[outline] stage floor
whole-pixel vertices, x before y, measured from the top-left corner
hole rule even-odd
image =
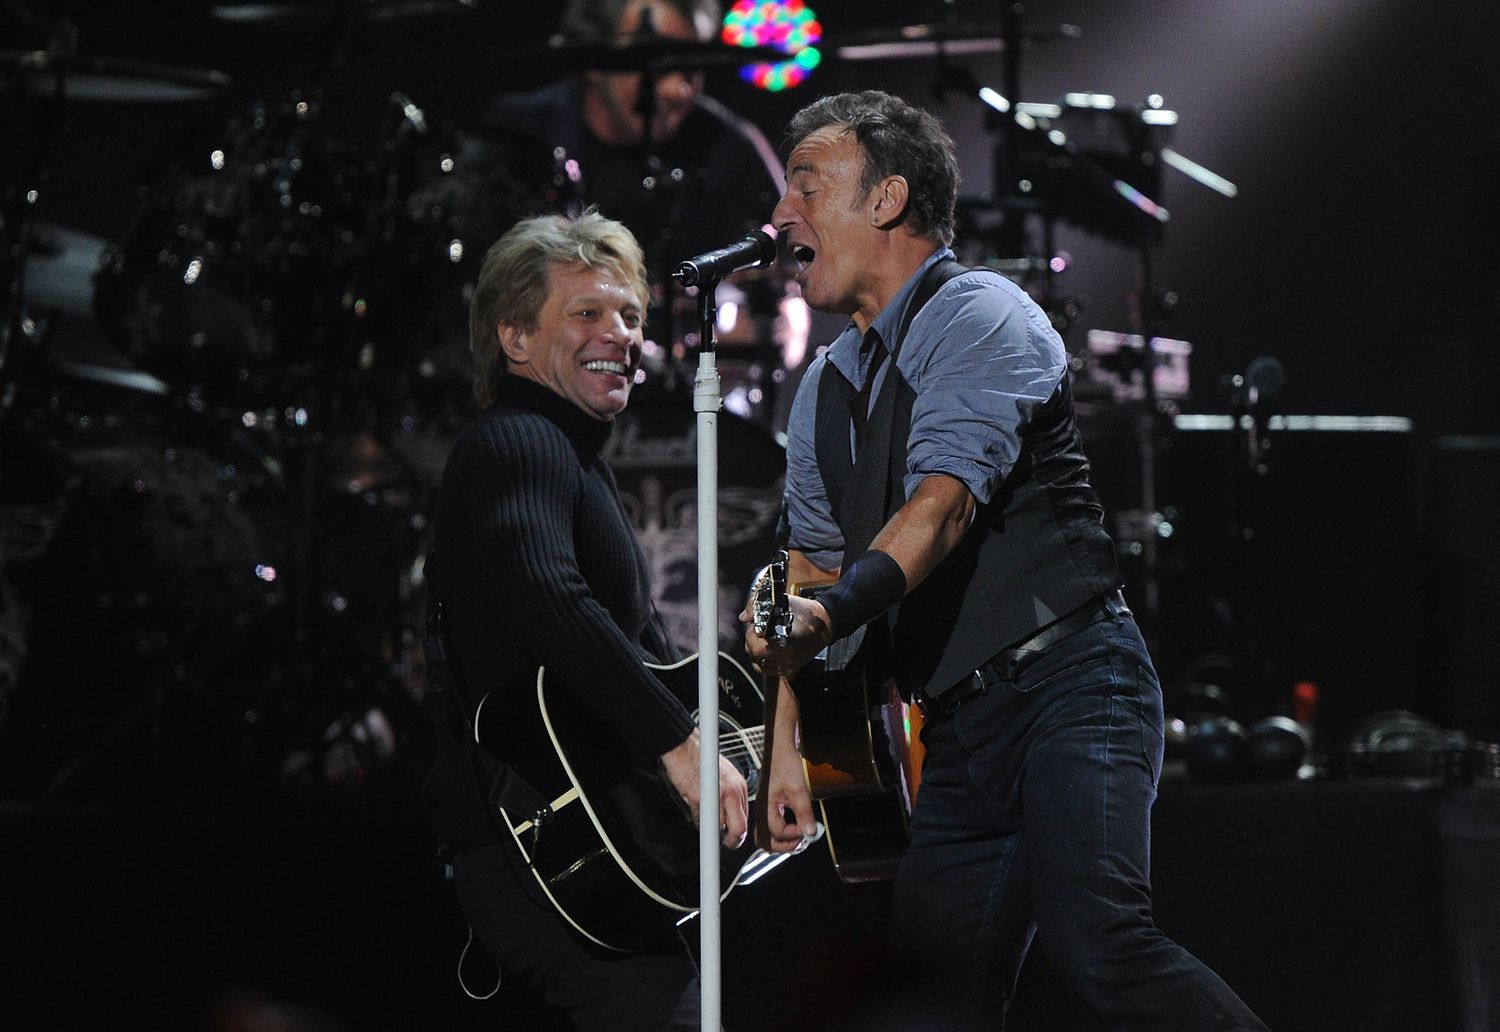
[[[295,795],[149,796],[83,805],[0,802],[0,866],[5,886],[0,935],[4,1022],[12,1028],[71,1029],[117,1027],[132,1019],[152,1028],[242,1029],[251,1010],[270,1007],[283,1030],[549,1029],[557,1026],[518,985],[482,1002],[466,998],[455,975],[467,930],[435,861],[414,783],[394,776],[345,791]],[[1278,1032],[1493,1030],[1500,958],[1500,789],[1408,780],[1206,786],[1168,779],[1155,810],[1154,873],[1158,924],[1222,974]],[[859,999],[879,949],[889,897],[887,883],[841,884],[820,847],[730,897],[724,908],[724,1024],[728,1032],[822,1028]],[[1032,951],[1012,1024],[1023,1030],[1094,1028]],[[466,970],[475,989],[489,985],[493,973],[483,956],[472,956]],[[775,942],[771,928],[799,928],[798,937]]]

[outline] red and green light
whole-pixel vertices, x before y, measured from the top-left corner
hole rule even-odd
[[[814,44],[822,38],[822,29],[814,11],[801,0],[739,0],[724,17],[722,35],[724,42],[736,46],[770,46],[789,54],[788,60],[777,62],[757,62],[741,68],[741,77],[759,88],[774,92],[794,87],[804,81],[822,58]]]

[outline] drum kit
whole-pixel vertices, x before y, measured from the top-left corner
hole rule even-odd
[[[126,750],[143,751],[163,777],[308,777],[308,754],[332,753],[331,728],[371,726],[364,713],[383,711],[399,731],[408,709],[428,495],[467,394],[462,280],[488,241],[464,236],[455,225],[489,233],[463,210],[480,195],[503,206],[522,191],[506,175],[464,181],[438,145],[412,129],[421,112],[398,96],[387,141],[368,153],[332,137],[315,92],[256,101],[214,133],[186,140],[169,166],[148,178],[126,232],[110,241],[37,217],[48,197],[49,151],[64,108],[76,103],[162,104],[224,95],[230,80],[219,72],[84,55],[65,49],[0,52],[0,92],[39,111],[37,141],[24,181],[3,194],[5,321],[0,330],[0,588],[0,636],[18,647],[0,651],[0,733],[8,743],[57,727],[54,756],[16,748],[33,769],[0,779],[47,778]],[[226,19],[291,19],[303,10],[249,4],[221,11]],[[364,777],[368,769],[341,761],[339,779]],[[179,769],[189,755],[206,769]]]
[[[110,240],[44,219],[53,143],[71,104],[160,105],[225,97],[232,83],[222,72],[79,53],[75,33],[53,33],[52,49],[0,52],[0,95],[37,111],[37,133],[22,181],[0,193],[0,281],[7,286],[0,340],[0,639],[19,646],[0,650],[0,742],[23,737],[42,724],[60,729],[52,762],[30,750],[33,768],[58,772],[112,749],[145,749],[163,776],[351,780],[372,772],[348,759],[346,728],[380,726],[412,748],[419,735],[422,569],[433,492],[452,439],[472,410],[466,303],[486,247],[519,217],[569,207],[568,175],[552,153],[481,156],[461,131],[436,127],[408,96],[393,91],[373,147],[342,140],[324,113],[322,87],[254,101],[216,128],[185,133],[166,165],[146,175],[126,230]],[[725,61],[726,46],[654,40],[638,48],[552,48],[548,71],[577,66],[673,68]],[[214,6],[209,16],[228,22],[326,32],[332,55],[344,26],[322,24],[322,8],[290,3]],[[463,15],[473,1],[339,4],[346,19],[411,20]],[[621,486],[658,531],[675,519],[652,503],[677,467],[635,463]],[[770,431],[747,426],[740,448],[765,458],[757,472],[757,495],[780,491]],[[646,449],[684,430],[665,414],[644,412],[626,437]],[[183,756],[199,756],[212,770],[179,770]],[[761,528],[768,547],[775,506]]]

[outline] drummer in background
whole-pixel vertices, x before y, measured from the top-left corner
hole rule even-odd
[[[695,307],[681,298],[668,310],[663,294],[671,288],[670,274],[684,258],[728,244],[764,224],[764,215],[780,197],[781,167],[774,149],[754,125],[703,93],[702,71],[664,71],[656,76],[649,144],[641,96],[645,77],[641,71],[589,71],[531,92],[500,95],[489,104],[476,127],[499,161],[519,149],[553,154],[569,184],[556,204],[574,214],[591,204],[631,229],[643,245],[654,290],[648,327],[647,369],[668,362],[665,352],[652,353],[652,338],[665,350],[695,330]],[[805,351],[808,317],[800,298],[786,294],[789,281],[775,269],[719,287],[720,324],[715,339],[725,346],[725,407],[747,416],[762,397],[745,395],[755,383],[735,384],[734,366],[768,358],[784,369],[799,369]],[[552,43],[563,47],[613,43],[649,45],[652,39],[709,41],[715,37],[721,16],[718,0],[570,0]],[[761,422],[778,421],[766,404]],[[737,344],[746,361],[735,361]]]

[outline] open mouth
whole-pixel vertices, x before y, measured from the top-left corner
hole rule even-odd
[[[810,247],[804,244],[793,244],[790,248],[790,252],[793,258],[804,268],[814,260],[815,256],[815,251]]]
[[[592,360],[584,363],[582,367],[589,371],[611,373],[616,375],[625,376],[628,372],[628,366],[623,362],[603,360]]]

